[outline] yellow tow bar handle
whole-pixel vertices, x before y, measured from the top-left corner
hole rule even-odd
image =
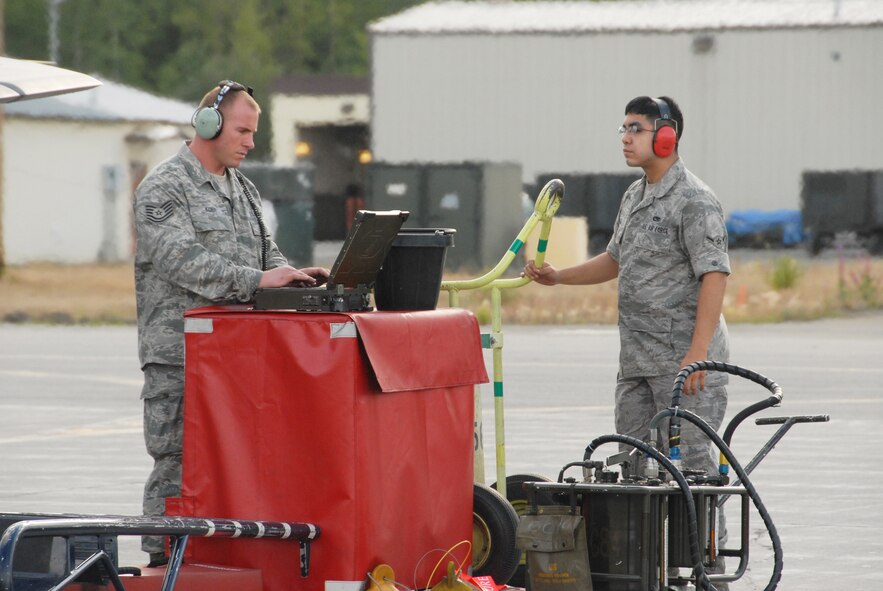
[[[522,248],[538,223],[542,223],[537,249],[536,263],[537,267],[542,266],[545,255],[553,217],[557,211],[564,195],[564,183],[558,179],[551,179],[543,188],[537,197],[534,210],[518,234],[510,247],[497,264],[488,272],[477,278],[465,280],[443,281],[440,288],[449,292],[450,306],[456,306],[457,291],[476,289],[492,286],[507,288],[519,287],[529,282],[528,278],[505,279],[491,285],[496,280],[506,271]]]
[[[557,178],[547,182],[537,197],[534,210],[506,253],[492,269],[478,278],[466,280],[443,281],[440,288],[449,292],[449,307],[459,306],[459,291],[464,290],[491,288],[492,331],[488,339],[486,348],[492,349],[493,363],[496,465],[497,489],[505,498],[506,494],[505,430],[503,413],[502,328],[502,289],[522,287],[531,281],[528,277],[498,279],[515,259],[538,223],[541,224],[535,263],[539,268],[543,264],[550,234],[552,219],[559,207],[565,191],[564,183]],[[478,458],[479,447],[476,452],[476,473],[483,482],[484,477],[483,458]],[[480,404],[480,396],[476,393],[476,406]]]

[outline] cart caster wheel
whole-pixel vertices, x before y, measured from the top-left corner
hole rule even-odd
[[[528,508],[528,496],[522,485],[526,482],[551,482],[548,478],[534,474],[515,474],[506,477],[506,496],[519,518],[526,513]],[[509,586],[527,588],[529,584],[525,554],[520,551],[518,565],[513,575],[509,581]],[[537,498],[538,505],[551,505],[556,504],[551,494],[545,491],[538,491]],[[497,491],[496,483],[491,487]]]
[[[510,503],[498,492],[482,484],[474,483],[473,512],[472,569],[475,576],[491,576],[497,584],[507,584],[516,571],[521,553],[516,546],[516,532],[518,524],[518,516]]]

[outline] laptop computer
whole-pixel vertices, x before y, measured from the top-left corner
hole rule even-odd
[[[289,310],[335,312],[364,311],[372,309],[369,296],[379,271],[409,212],[396,210],[386,211],[359,210],[330,271],[330,276],[326,285],[317,287],[297,287],[259,288],[255,294],[254,310],[285,309]]]

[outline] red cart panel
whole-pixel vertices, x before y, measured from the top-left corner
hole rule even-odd
[[[186,314],[186,388],[182,499],[168,504],[184,515],[317,523],[322,535],[313,543],[309,578],[300,578],[297,544],[277,541],[192,539],[188,545],[190,560],[262,570],[265,589],[323,590],[326,580],[359,581],[380,562],[392,565],[398,579],[411,586],[424,587],[443,550],[472,537],[473,384],[487,381],[476,320],[463,310],[438,310],[406,313],[374,312],[340,314],[255,311],[239,307],[208,307]]]

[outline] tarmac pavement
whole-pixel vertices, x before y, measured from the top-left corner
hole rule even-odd
[[[785,398],[781,408],[764,411],[760,416],[831,414],[830,423],[796,424],[751,476],[780,533],[784,552],[784,573],[779,590],[873,590],[883,587],[883,470],[877,457],[883,442],[883,406],[881,350],[883,313],[824,321],[731,326],[732,362],[756,371],[784,386]],[[141,433],[140,375],[134,327],[60,327],[0,324],[0,511],[139,515],[142,485],[150,468]],[[587,443],[594,437],[613,432],[612,393],[617,364],[618,340],[615,326],[532,327],[504,326],[503,364],[507,474],[533,473],[554,479],[564,463],[580,459]],[[772,571],[771,543],[756,513],[751,518],[751,556],[748,574],[729,587],[734,591],[764,589]],[[744,465],[773,433],[776,427],[756,426],[749,419],[736,431],[732,448]],[[492,388],[483,386],[483,435],[487,484],[495,480],[494,419]],[[766,396],[766,391],[756,384],[732,377],[728,418]],[[135,538],[120,538],[121,564],[144,564]],[[735,504],[727,504],[730,524]]]

